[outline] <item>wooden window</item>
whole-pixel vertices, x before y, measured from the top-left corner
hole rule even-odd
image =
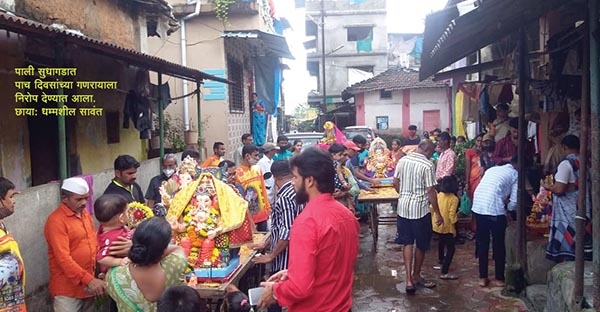
[[[106,128],[107,144],[112,144],[120,142],[120,126],[119,119],[120,113],[117,111],[106,111],[105,114],[106,124]]]

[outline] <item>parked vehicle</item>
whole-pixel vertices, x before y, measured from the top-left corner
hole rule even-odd
[[[302,150],[304,150],[309,147],[315,145],[322,137],[323,139],[323,133],[313,132],[297,132],[295,133],[291,133],[283,134],[288,138],[290,146],[292,143],[293,145],[294,140],[298,139],[302,140],[303,143]]]
[[[369,143],[375,138],[377,137],[376,133],[374,131],[371,127],[365,126],[348,126],[350,127],[346,127],[343,131],[346,138],[350,140],[351,139],[355,136],[360,134],[361,135],[366,138]]]

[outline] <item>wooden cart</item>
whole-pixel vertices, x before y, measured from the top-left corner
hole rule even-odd
[[[253,281],[253,287],[258,287],[258,284],[264,275],[264,265],[259,265],[256,267],[263,267],[263,269],[253,270],[251,271],[255,266],[252,260],[259,251],[250,249],[246,246],[242,246],[240,249],[240,264],[234,273],[227,281],[221,282],[204,282],[197,284],[196,289],[201,297],[207,300],[212,310],[217,312],[227,292],[228,285],[232,285],[239,286],[240,280],[248,278]],[[253,235],[254,243],[264,243],[270,240],[270,232],[260,232]],[[244,287],[240,287],[240,290],[245,291]],[[247,275],[252,274],[252,276]]]
[[[376,248],[378,237],[378,226],[381,224],[396,224],[396,216],[379,216],[378,209],[378,204],[385,203],[395,204],[398,200],[398,192],[390,185],[384,185],[386,186],[374,187],[372,193],[361,189],[358,199],[358,203],[371,203],[372,205],[369,215],[369,223],[372,230],[374,248]]]

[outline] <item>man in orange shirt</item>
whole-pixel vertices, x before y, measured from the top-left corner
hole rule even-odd
[[[236,170],[236,180],[243,189],[243,197],[248,201],[251,214],[254,222],[258,231],[268,231],[267,222],[271,209],[270,202],[267,193],[263,174],[259,166],[257,166],[259,155],[259,150],[256,145],[250,144],[244,146],[242,150],[242,161]]]
[[[213,149],[214,155],[210,157],[209,157],[201,164],[201,168],[214,167],[218,167],[219,164],[224,160],[223,158],[226,152],[226,150],[225,146],[223,142],[215,142],[213,145]]]
[[[106,283],[102,280],[94,277],[96,261],[97,239],[91,215],[85,209],[89,195],[89,188],[85,180],[75,177],[64,180],[61,189],[62,200],[60,206],[48,216],[45,226],[44,233],[48,246],[48,257],[50,272],[50,280],[49,285],[50,293],[53,298],[54,312],[90,312],[95,311],[94,297],[106,294]]]

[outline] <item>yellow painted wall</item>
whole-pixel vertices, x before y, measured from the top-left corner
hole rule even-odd
[[[80,90],[78,94],[94,94],[95,105],[102,108],[106,111],[118,111],[119,115],[120,143],[116,144],[107,144],[106,117],[77,116],[76,127],[76,142],[83,173],[95,173],[113,167],[113,161],[119,154],[130,154],[138,160],[147,159],[145,149],[146,141],[139,139],[139,133],[130,120],[128,129],[123,129],[123,110],[127,91],[135,86],[136,76],[135,71],[128,69],[120,63],[108,58],[86,53],[81,53],[75,57],[75,63],[78,69],[77,79],[83,81],[118,81],[118,90]],[[81,106],[89,106],[87,103]]]

